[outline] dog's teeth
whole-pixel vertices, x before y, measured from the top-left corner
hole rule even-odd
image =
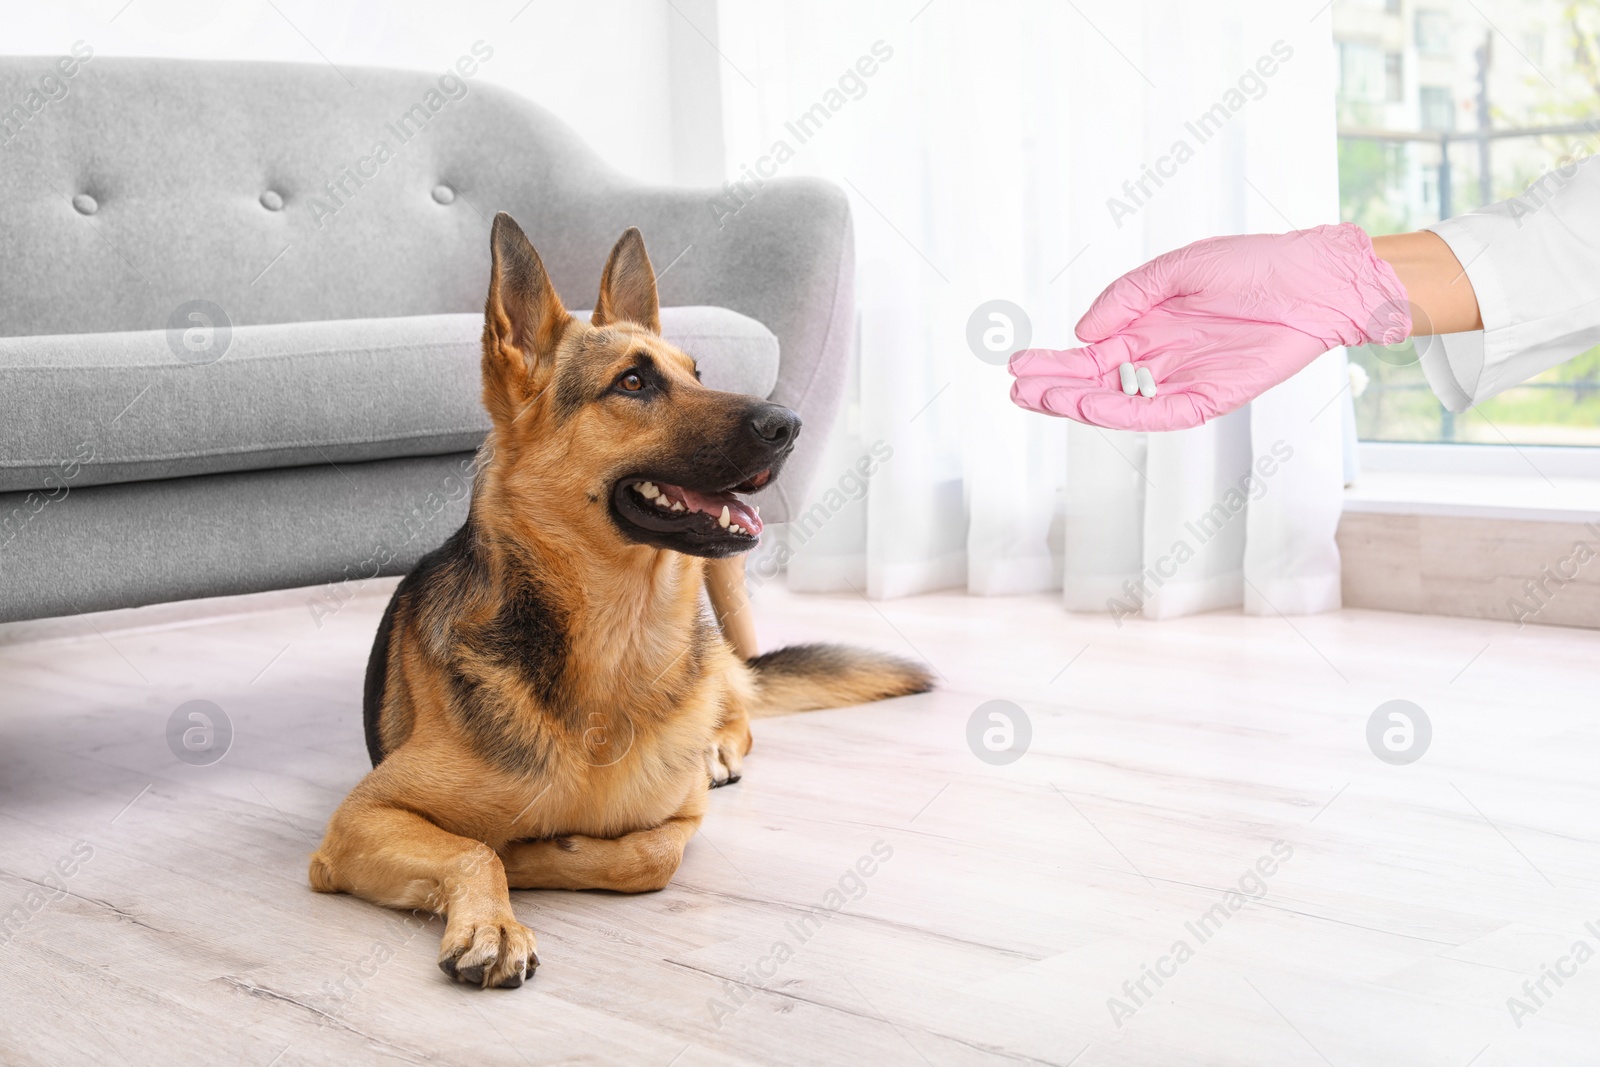
[[[677,512],[685,510],[685,505],[680,501],[674,501],[671,506],[671,510]]]
[[[662,495],[660,489],[655,486],[652,482],[643,482],[638,486],[640,494],[649,499],[655,499]]]
[[[729,528],[731,532],[743,534],[745,531],[738,523],[732,523]]]
[[[667,497],[663,492],[655,497],[655,502],[658,507],[667,508],[670,506]]]
[[[725,505],[722,510],[718,521],[720,526],[725,529],[729,528],[730,524],[730,511],[729,507]]]
[[[759,518],[760,514],[760,510],[759,505],[755,505],[753,508],[755,516]]]

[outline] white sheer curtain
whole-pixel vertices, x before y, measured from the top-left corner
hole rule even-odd
[[[724,126],[730,176],[783,153],[777,174],[816,174],[843,184],[854,202],[858,254],[858,357],[850,407],[832,440],[811,523],[790,525],[790,586],[891,597],[960,584],[980,595],[1062,588],[1068,609],[1167,617],[1241,604],[1249,611],[1313,612],[1337,607],[1344,353],[1333,353],[1245,410],[1190,432],[1149,436],[1097,430],[1024,412],[1010,405],[1006,370],[979,359],[968,345],[968,317],[987,300],[1007,299],[1026,311],[1034,346],[1070,347],[1074,321],[1109,280],[1157,253],[1212,234],[1293,229],[1337,220],[1331,18],[1314,5],[1263,0],[1080,0],[1076,3],[911,1],[891,6],[787,0],[719,0]],[[862,456],[876,456],[863,494],[852,474]]]

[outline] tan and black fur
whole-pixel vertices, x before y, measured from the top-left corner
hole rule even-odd
[[[740,661],[700,606],[705,561],[748,550],[757,541],[696,512],[653,511],[640,493],[646,480],[703,494],[755,491],[771,480],[792,447],[800,420],[784,408],[702,386],[692,359],[660,338],[655,275],[637,229],[623,234],[604,268],[597,307],[589,324],[568,315],[524,232],[503,212],[493,220],[491,277],[483,337],[483,399],[492,421],[465,525],[402,581],[379,626],[366,681],[366,730],[374,767],[335,812],[308,872],[313,889],[350,892],[382,905],[440,912],[447,920],[438,962],[453,979],[481,986],[519,986],[538,964],[534,935],[511,911],[508,888],[655,890],[668,884],[705,810],[708,786],[738,780],[753,713],[847,705],[927,690],[928,673],[894,657],[833,646],[799,646]]]

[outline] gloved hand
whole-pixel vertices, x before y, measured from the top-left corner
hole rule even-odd
[[[1408,294],[1391,267],[1375,255],[1369,235],[1353,224],[1339,224],[1276,235],[1225,236],[1203,240],[1163,255],[1116,280],[1096,300],[1075,328],[1086,347],[1065,350],[1027,349],[1011,356],[1012,400],[1024,408],[1109,428],[1149,431],[1189,428],[1236,409],[1299,371],[1333,346],[1400,342],[1412,328]],[[1118,370],[1125,361],[1150,370],[1158,390],[1154,397],[1124,395]]]

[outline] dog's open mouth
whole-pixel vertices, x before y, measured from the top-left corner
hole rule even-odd
[[[627,478],[617,483],[614,496],[618,512],[630,523],[658,534],[681,534],[695,541],[724,540],[754,544],[763,528],[757,507],[742,499],[738,494],[756,492],[771,480],[771,469],[766,469],[740,484],[718,491],[704,491],[649,478]]]

